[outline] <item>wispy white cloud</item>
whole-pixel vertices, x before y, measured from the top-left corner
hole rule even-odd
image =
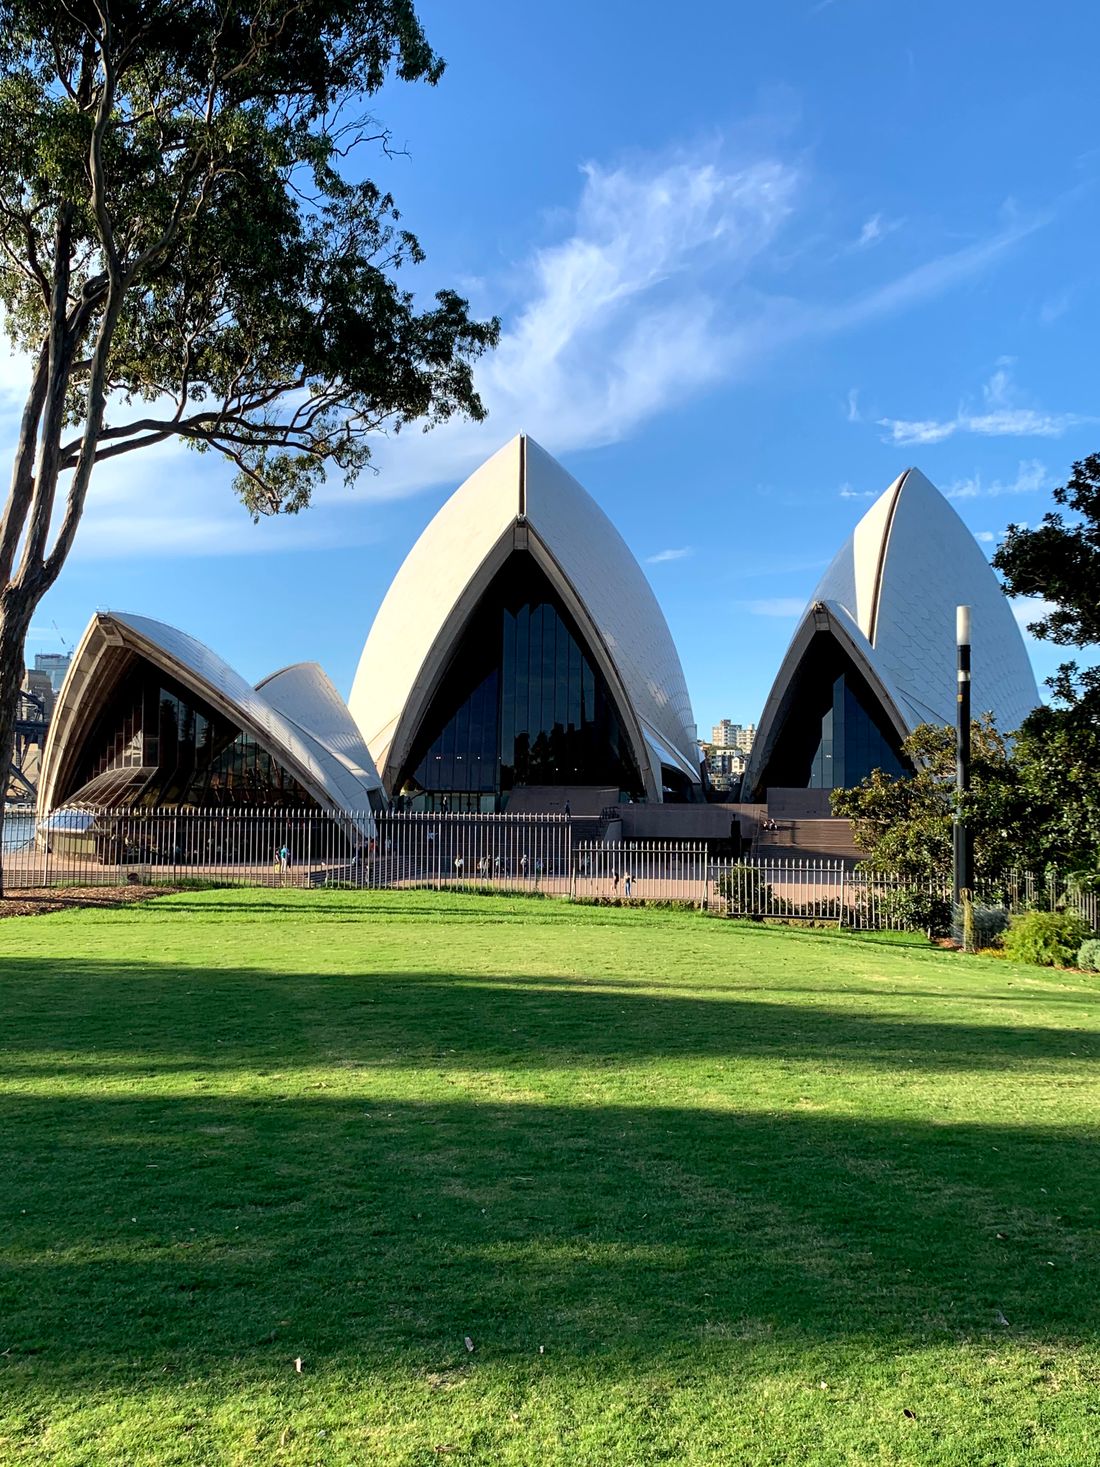
[[[956,421],[940,422],[933,420],[903,420],[882,418],[878,420],[878,425],[887,430],[886,441],[899,445],[916,444],[920,445],[940,442],[951,436],[956,432],[959,425]]]
[[[753,267],[761,262],[794,209],[800,179],[799,170],[775,158],[731,166],[711,161],[653,161],[610,170],[591,163],[582,170],[583,187],[569,235],[538,250],[519,271],[521,298],[496,352],[479,365],[476,383],[490,415],[486,425],[453,423],[428,435],[409,434],[379,443],[376,456],[383,473],[367,491],[374,496],[402,495],[431,483],[458,478],[515,431],[526,430],[557,453],[618,442],[646,419],[671,408],[724,378],[755,345],[752,332],[730,314]]]
[[[862,421],[861,413],[859,407],[859,388],[853,388],[849,390],[847,401],[847,421],[851,423],[857,423]]]
[[[1053,480],[1045,465],[1039,459],[1020,461],[1015,479],[1004,481],[997,478],[986,482],[979,472],[968,478],[954,481],[944,491],[946,498],[957,500],[969,500],[979,498],[996,498],[1005,496],[1044,492],[1052,486]]]
[[[875,498],[878,491],[873,490],[857,491],[850,483],[846,482],[840,486],[838,494],[841,499],[866,499]]]
[[[1049,222],[1046,216],[1036,216],[1029,219],[1010,218],[1002,228],[989,237],[929,260],[896,278],[838,305],[822,309],[818,316],[818,329],[832,331],[853,328],[909,308],[941,294],[980,273]]]
[[[805,599],[796,597],[777,597],[749,600],[741,603],[752,615],[776,618],[797,618],[805,608]]]
[[[1073,428],[1098,421],[1096,418],[1075,413],[1053,413],[1018,404],[1016,391],[1006,364],[999,366],[982,390],[982,404],[978,409],[962,404],[953,417],[945,419],[911,419],[881,418],[876,421],[885,430],[884,441],[897,445],[938,443],[960,433],[994,437],[1059,437]]]
[[[490,414],[486,424],[453,422],[426,434],[410,431],[376,440],[376,476],[365,475],[353,492],[333,482],[322,490],[308,516],[252,525],[228,492],[229,473],[215,456],[195,457],[176,445],[115,461],[98,471],[75,552],[82,556],[243,553],[369,542],[375,539],[373,503],[459,480],[516,431],[528,431],[557,455],[609,444],[633,434],[642,423],[717,385],[745,375],[767,357],[804,339],[852,329],[907,309],[980,273],[1040,224],[1011,221],[989,238],[935,259],[845,302],[829,304],[770,296],[760,283],[804,193],[801,168],[776,155],[732,162],[712,157],[642,159],[621,167],[585,166],[577,206],[556,240],[535,250],[509,272],[512,301],[499,350],[477,365],[476,383]],[[847,405],[851,421],[861,420],[854,389]],[[500,308],[489,284],[481,310]],[[14,363],[14,379],[26,383],[25,364]],[[10,430],[0,423],[0,452]],[[0,364],[0,395],[7,378]]]
[[[990,544],[995,543],[998,537],[995,532],[987,530],[975,532],[975,538],[979,543],[986,544]]]
[[[859,235],[851,247],[855,250],[864,250],[878,244],[901,227],[904,219],[885,220],[881,213],[876,213],[864,222]]]
[[[657,564],[685,559],[693,554],[693,547],[683,547],[679,548],[668,548],[646,557],[646,564]]]
[[[1029,626],[1057,609],[1056,604],[1041,597],[1019,597],[1011,600],[1010,604],[1013,615],[1021,629],[1027,635]]]
[[[486,425],[453,424],[427,435],[407,434],[379,445],[377,459],[383,473],[367,490],[372,497],[401,496],[433,483],[455,480],[515,432],[525,428],[556,454],[618,441],[647,419],[720,382],[735,379],[768,356],[806,338],[850,330],[914,306],[981,272],[1046,221],[1011,219],[991,237],[926,262],[891,281],[835,306],[773,298],[753,287],[753,269],[769,262],[779,233],[797,210],[802,180],[798,170],[775,158],[732,167],[714,162],[642,163],[609,171],[589,164],[572,232],[566,240],[537,252],[526,271],[530,293],[495,353],[478,370],[477,383],[491,415]]]
[[[1051,325],[1064,316],[1068,311],[1072,302],[1073,292],[1071,288],[1066,288],[1045,299],[1039,308],[1038,319],[1042,325]]]

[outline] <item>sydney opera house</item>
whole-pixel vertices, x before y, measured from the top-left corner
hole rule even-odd
[[[472,474],[440,509],[402,564],[370,628],[348,704],[315,662],[284,668],[252,686],[209,649],[184,633],[142,616],[99,612],[87,627],[61,692],[44,756],[39,791],[40,815],[65,807],[271,805],[355,812],[361,821],[398,800],[406,808],[494,811],[598,808],[620,802],[655,807],[706,805],[709,794],[683,669],[662,611],[640,566],[592,497],[532,439],[519,435]],[[775,793],[819,792],[856,783],[874,768],[906,773],[902,742],[919,722],[954,723],[954,607],[971,605],[974,655],[973,706],[1012,731],[1039,699],[1016,620],[980,548],[945,498],[916,469],[901,475],[864,515],[810,597],[768,697],[743,785],[742,801],[765,805]]]

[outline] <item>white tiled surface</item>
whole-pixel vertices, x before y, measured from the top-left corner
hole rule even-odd
[[[381,783],[367,747],[343,699],[321,667],[315,661],[293,665],[271,675],[257,685],[257,691],[274,707],[308,736],[312,736],[345,764],[353,775],[368,789],[381,789]]]
[[[604,642],[642,726],[669,748],[691,778],[699,779],[695,728],[682,669],[665,620],[646,578],[619,533],[589,495],[548,453],[527,439],[526,519],[575,591]],[[456,602],[519,512],[520,440],[517,436],[477,470],[442,507],[413,547],[392,583],[368,637],[348,704],[378,766],[382,767],[406,703]]]
[[[1013,732],[1040,700],[1024,643],[1011,609],[982,550],[950,504],[918,470],[912,470],[906,475],[894,515],[886,553],[874,643],[877,660],[903,695],[947,724],[954,723],[956,703],[955,645],[957,605],[972,606],[973,713],[992,711],[1002,732]]]
[[[506,530],[514,522],[519,508],[520,440],[517,436],[477,469],[443,505],[416,542],[395,576],[371,627],[359,663],[348,705],[378,768],[382,768],[399,719],[426,660],[455,603]]]
[[[532,439],[527,440],[527,519],[558,561],[605,643],[643,727],[649,726],[694,779],[699,777],[695,723],[680,660],[658,602],[642,570],[614,525],[584,488]]]

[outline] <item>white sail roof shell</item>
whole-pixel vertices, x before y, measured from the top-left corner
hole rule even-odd
[[[644,573],[615,527],[582,486],[536,442],[521,435],[506,444],[467,479],[439,510],[398,570],[368,635],[348,704],[384,780],[395,777],[400,745],[410,736],[407,713],[430,665],[438,668],[483,591],[489,568],[498,569],[517,527],[525,527],[548,558],[550,575],[571,592],[591,633],[605,652],[644,742],[651,796],[660,798],[660,762],[671,762],[693,781],[700,780],[695,724],[681,664],[663,615]]]
[[[97,613],[92,619],[72,661],[51,724],[40,783],[40,814],[48,813],[54,802],[54,787],[64,759],[72,744],[86,733],[90,700],[103,691],[97,684],[97,665],[106,649],[123,645],[167,672],[251,735],[325,807],[369,815],[372,791],[380,790],[380,781],[372,767],[354,771],[351,762],[326,744],[326,739],[289,717],[200,641],[160,621],[127,613]],[[298,704],[297,712],[304,720],[309,710]]]
[[[777,730],[772,727],[797,664],[816,606],[827,611],[834,627],[846,625],[850,649],[863,648],[867,674],[901,716],[907,734],[922,722],[953,725],[956,707],[956,606],[971,606],[972,706],[975,716],[991,711],[1001,732],[1011,733],[1040,701],[1026,647],[1008,601],[983,552],[949,502],[919,470],[909,468],[871,506],[824,573],[797,628],[760,722],[744,788],[760,777]]]
[[[369,751],[341,695],[317,662],[302,662],[273,673],[257,684],[256,691],[304,734],[322,744],[368,791],[381,792],[381,783]]]

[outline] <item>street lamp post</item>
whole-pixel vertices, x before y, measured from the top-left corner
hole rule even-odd
[[[953,828],[953,898],[956,905],[969,898],[972,888],[972,838],[965,819],[965,799],[970,783],[971,735],[971,643],[970,606],[958,606],[956,614],[957,672],[956,769],[956,797]]]

